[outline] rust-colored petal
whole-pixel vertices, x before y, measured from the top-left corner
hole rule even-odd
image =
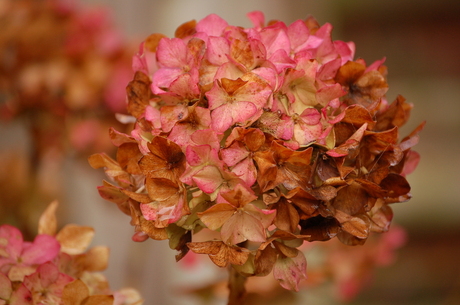
[[[277,258],[278,254],[276,249],[269,244],[269,245],[263,248],[264,249],[259,248],[256,253],[254,261],[255,275],[260,276],[265,276],[269,274],[272,270]]]
[[[247,249],[236,246],[230,246],[226,244],[221,241],[210,241],[206,242],[191,242],[186,244],[193,252],[200,254],[208,254],[210,258],[217,266],[222,267],[226,267],[229,263],[237,265],[242,265],[246,262],[248,258],[250,253]]]
[[[127,109],[130,114],[137,118],[141,118],[145,113],[145,109],[149,104],[150,97],[151,93],[150,86],[151,82],[149,77],[143,73],[138,70],[135,74],[134,78],[128,85],[126,89],[128,100],[128,104]]]
[[[368,198],[369,196],[363,187],[358,183],[353,181],[351,184],[341,188],[338,192],[336,197],[333,202],[333,207],[349,215],[355,215],[362,212],[368,202]]]
[[[78,279],[66,285],[62,291],[62,299],[63,304],[70,305],[79,305],[83,304],[83,302],[89,295],[89,289],[83,281],[79,279]]]

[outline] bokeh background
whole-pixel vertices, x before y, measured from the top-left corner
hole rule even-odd
[[[333,39],[356,42],[356,55],[370,63],[383,57],[387,57],[389,91],[387,95],[390,102],[399,94],[415,105],[411,119],[401,134],[408,133],[425,119],[427,124],[415,149],[423,156],[419,167],[408,179],[412,186],[413,200],[393,206],[395,214],[394,222],[406,228],[408,235],[407,245],[398,251],[398,259],[394,265],[377,270],[374,279],[351,304],[460,304],[460,58],[460,2],[456,0],[423,1],[405,0],[372,1],[364,0],[333,1],[325,0],[234,0],[230,1],[204,0],[85,0],[82,4],[107,6],[112,10],[114,21],[126,39],[136,44],[155,31],[172,37],[176,27],[186,21],[193,19],[198,20],[211,13],[216,13],[233,25],[252,26],[245,14],[254,10],[264,11],[267,20],[276,19],[289,23],[313,15],[321,25],[329,21],[334,26]],[[111,249],[109,268],[105,273],[114,289],[130,285],[140,290],[147,304],[199,304],[196,298],[189,298],[182,293],[198,281],[217,276],[213,270],[206,269],[198,274],[174,263],[174,252],[168,248],[167,242],[148,241],[140,244],[131,242],[132,228],[128,225],[129,218],[118,211],[115,206],[99,198],[96,189],[103,178],[102,172],[90,169],[85,157],[70,153],[63,156],[53,170],[53,178],[44,174],[40,179],[52,189],[48,194],[58,194],[61,205],[59,212],[60,222],[93,226],[96,231],[94,245],[108,245]],[[9,161],[3,156],[27,154],[34,142],[26,130],[27,121],[0,121],[0,193],[1,204],[18,199],[11,195],[11,185],[20,180],[27,166]],[[334,304],[334,300],[326,290],[301,291],[300,304]],[[38,198],[43,202],[54,199],[42,193]],[[52,168],[53,160],[51,156],[48,161]]]

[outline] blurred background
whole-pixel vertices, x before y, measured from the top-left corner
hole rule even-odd
[[[367,1],[236,0],[228,1],[204,0],[85,0],[79,6],[101,5],[108,11],[106,22],[120,31],[106,34],[107,25],[93,25],[103,34],[93,37],[97,43],[104,37],[104,53],[85,51],[75,55],[71,66],[60,60],[56,65],[64,65],[74,79],[65,89],[75,93],[90,87],[94,96],[85,98],[91,101],[99,93],[105,100],[113,100],[102,92],[112,92],[114,87],[94,87],[96,83],[118,79],[113,85],[123,94],[124,87],[131,76],[129,69],[130,56],[145,37],[155,32],[172,37],[177,26],[192,19],[198,20],[211,13],[216,13],[233,25],[252,26],[245,14],[255,10],[264,11],[267,20],[276,19],[289,23],[313,15],[321,25],[328,22],[334,26],[333,39],[356,42],[356,58],[361,57],[368,63],[387,57],[389,89],[387,96],[390,102],[400,93],[414,106],[412,117],[402,133],[407,134],[425,119],[427,124],[415,149],[423,157],[417,169],[408,179],[411,184],[413,200],[393,206],[395,214],[394,222],[408,230],[407,244],[397,251],[397,260],[392,266],[377,269],[369,284],[351,304],[460,304],[460,175],[460,137],[460,2],[456,0],[423,1],[407,0]],[[77,111],[79,115],[63,121],[53,121],[43,114],[44,102],[34,99],[38,95],[32,90],[26,98],[31,104],[2,113],[0,125],[0,221],[19,224],[17,218],[26,217],[28,224],[22,229],[33,234],[38,216],[50,201],[56,198],[60,200],[59,218],[61,222],[92,226],[97,231],[93,245],[108,245],[111,250],[109,268],[105,273],[114,289],[127,286],[138,288],[148,304],[200,304],[199,299],[185,294],[196,282],[223,276],[212,268],[190,269],[174,262],[174,251],[169,249],[167,242],[148,241],[140,244],[131,241],[132,230],[128,217],[119,212],[114,205],[99,198],[96,188],[104,177],[102,172],[90,168],[85,158],[93,153],[112,150],[109,143],[97,140],[109,136],[94,131],[113,125],[113,113],[123,111],[115,105],[107,106],[112,111],[107,117],[95,102],[75,106],[78,96],[66,102],[66,107],[58,111],[64,115]],[[332,304],[336,302],[325,287],[303,290],[293,304]],[[32,86],[46,72],[47,78],[61,83],[59,73],[53,73],[53,65],[44,70],[28,70],[21,79],[24,84]],[[3,65],[0,87],[0,107],[11,93],[7,71],[20,71]],[[72,135],[87,135],[86,143],[68,143],[49,149],[59,136],[72,139]],[[2,64],[8,63],[8,39],[3,36],[0,42]],[[35,47],[40,50],[53,41],[40,40],[29,31],[28,35],[35,38]],[[81,82],[77,73],[99,74],[90,81]],[[0,0],[0,16],[8,16],[6,0]],[[84,40],[95,33],[88,29],[80,39]],[[30,128],[36,121],[42,128],[31,132]],[[73,66],[86,64],[83,73]],[[46,143],[37,148],[37,137]],[[4,31],[6,22],[2,19],[0,31]],[[22,207],[17,204],[26,201],[29,205]],[[286,299],[275,304],[289,304]],[[101,65],[102,58],[111,58]],[[94,126],[95,121],[103,125]],[[34,178],[28,179],[32,171]]]

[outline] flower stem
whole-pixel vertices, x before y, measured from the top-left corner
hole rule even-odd
[[[230,265],[229,272],[229,280],[228,284],[229,292],[228,305],[240,305],[244,304],[243,301],[244,298],[246,293],[245,285],[247,278],[238,272],[231,266]]]

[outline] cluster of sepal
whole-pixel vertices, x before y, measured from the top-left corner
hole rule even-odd
[[[389,204],[409,200],[411,187],[404,177],[416,168],[420,155],[410,149],[417,143],[422,124],[407,137],[400,139],[398,129],[407,122],[412,106],[400,95],[392,104],[386,101],[385,94],[388,88],[384,58],[368,66],[362,59],[354,60],[354,43],[331,40],[332,25],[328,24],[321,26],[311,17],[287,25],[279,21],[271,21],[267,25],[261,12],[247,14],[255,26],[248,28],[231,26],[217,15],[210,15],[198,22],[193,20],[180,26],[172,39],[160,34],[152,34],[143,42],[133,60],[134,77],[127,87],[128,111],[136,121],[130,135],[110,129],[110,138],[118,148],[116,160],[103,153],[91,156],[89,162],[95,168],[105,168],[111,182],[105,181],[98,191],[103,198],[115,202],[122,211],[132,217],[131,223],[135,228],[134,240],[169,239],[171,248],[178,250],[177,261],[190,250],[207,255],[220,268],[230,264],[244,275],[265,275],[272,272],[284,288],[297,290],[300,280],[306,276],[306,260],[299,248],[303,242],[326,241],[336,237],[346,245],[364,244],[370,233],[388,231],[393,215]],[[220,233],[218,240],[194,241],[191,236],[205,228]]]
[[[22,305],[49,304],[84,305],[139,305],[143,303],[138,292],[130,287],[112,292],[106,279],[100,272],[107,268],[109,249],[104,246],[96,246],[88,250],[87,249],[94,236],[94,228],[69,224],[57,232],[57,222],[55,214],[58,204],[55,200],[48,207],[39,219],[38,234],[32,242],[24,241],[21,231],[13,226],[6,224],[0,226],[0,304]]]

